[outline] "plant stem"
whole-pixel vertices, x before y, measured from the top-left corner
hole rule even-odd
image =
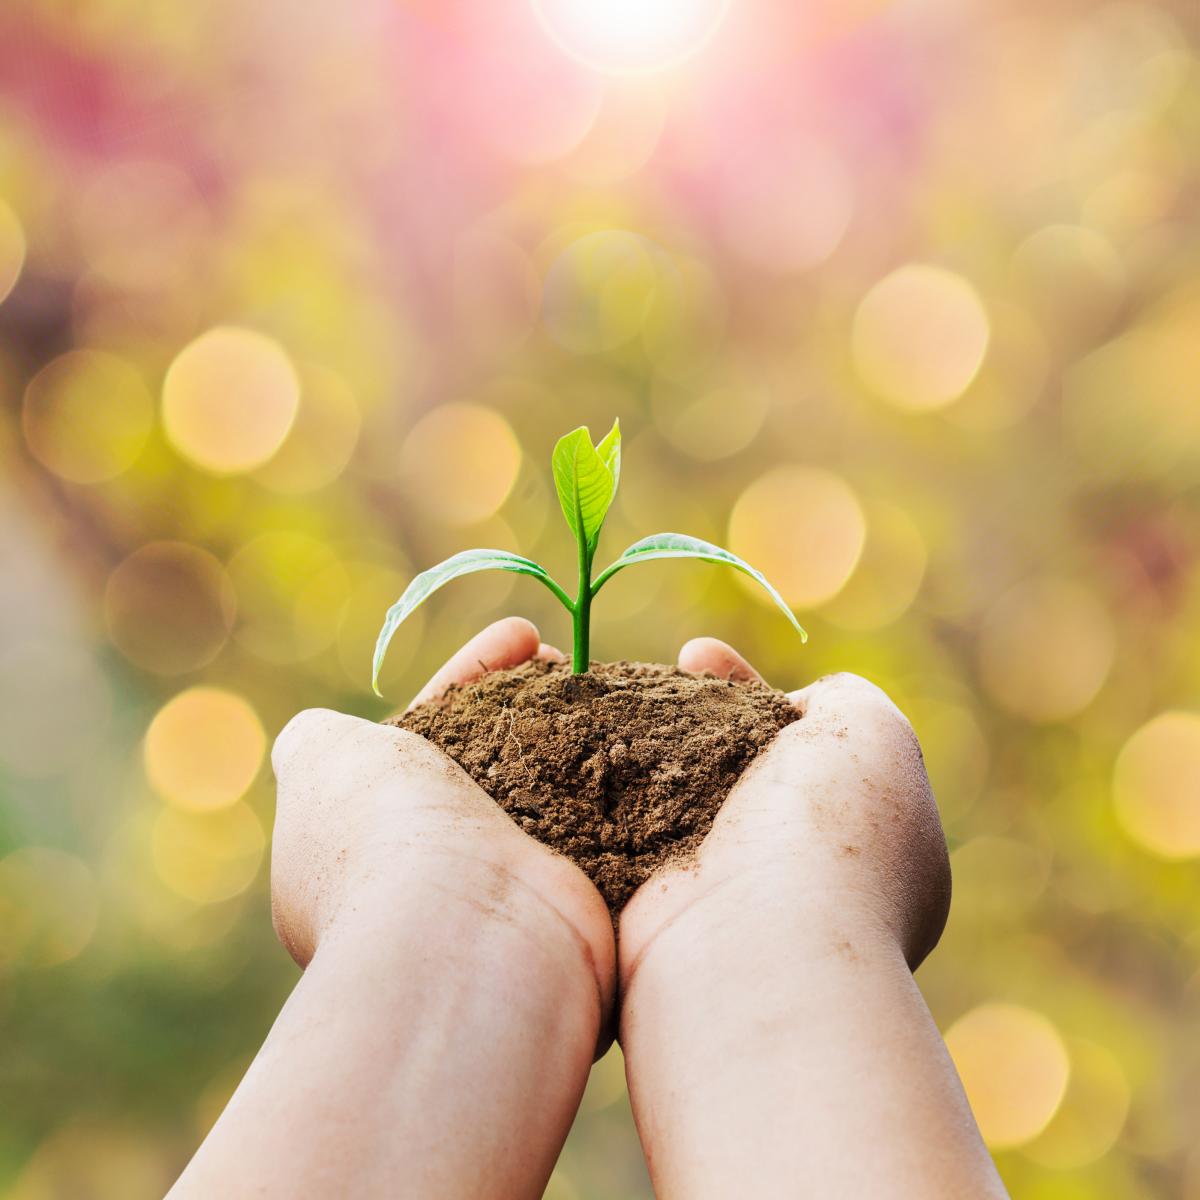
[[[585,673],[589,670],[590,660],[590,610],[592,598],[591,583],[592,556],[589,552],[585,541],[580,538],[579,551],[579,589],[573,612],[574,641],[572,663],[572,673],[576,675]]]

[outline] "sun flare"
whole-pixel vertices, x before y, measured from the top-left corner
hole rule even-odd
[[[601,5],[582,0],[533,0],[534,11],[549,36],[566,52],[594,70],[614,74],[650,73],[676,66],[701,50],[718,28],[729,7],[729,0],[658,0],[654,4],[639,0],[607,0]]]

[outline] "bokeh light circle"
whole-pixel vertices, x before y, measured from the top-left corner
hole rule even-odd
[[[855,365],[865,385],[902,411],[934,411],[957,400],[972,382],[985,359],[990,333],[988,316],[975,288],[961,276],[939,267],[920,263],[903,266],[874,285],[861,301],[853,322],[852,346]]]
[[[659,273],[663,265],[663,253],[647,239],[627,231],[611,229],[586,234],[571,242],[551,265],[544,282],[542,318],[549,335],[560,345],[577,354],[591,354],[612,350],[630,341],[640,332],[651,313],[659,285]]]
[[[403,444],[397,472],[412,503],[422,512],[453,526],[480,522],[495,514],[511,492],[521,465],[521,449],[507,420],[491,409],[471,403],[449,403],[433,409],[417,422]]]
[[[743,383],[731,381],[697,392],[660,383],[651,394],[652,413],[655,426],[666,440],[682,453],[699,462],[714,462],[742,452],[760,432],[770,407],[770,396],[764,389],[747,380]]]
[[[263,532],[242,545],[229,561],[228,570],[237,594],[238,618],[234,632],[236,642],[264,661],[282,665],[306,659],[328,646],[335,637],[346,585],[344,569],[337,555],[324,541],[295,529]]]
[[[232,585],[221,563],[207,551],[187,543],[166,541],[151,543],[132,552],[111,573],[104,594],[105,619],[111,640],[129,660],[148,671],[169,676],[194,670],[209,663],[225,644],[233,621],[236,604]]]
[[[1200,406],[1195,399],[1200,393],[1200,356],[1196,352],[1200,313],[1200,289],[1186,286],[1159,304],[1124,333],[1076,361],[1064,375],[1062,405],[1064,426],[1074,447],[1095,474],[1105,479],[1173,477],[1190,486],[1200,468]]]
[[[989,1002],[969,1011],[946,1032],[945,1040],[985,1142],[993,1150],[1010,1149],[1032,1141],[1051,1121],[1063,1100],[1070,1075],[1070,1062],[1066,1046],[1054,1025],[1044,1015],[1019,1005]]]
[[[827,608],[826,617],[841,628],[858,631],[882,628],[899,618],[912,605],[924,577],[929,553],[917,524],[903,509],[891,504],[877,503],[869,506],[868,531],[860,562],[851,579]]]
[[[19,278],[25,261],[26,251],[26,241],[24,231],[16,215],[4,201],[0,198],[0,304],[8,297],[14,288]]]
[[[263,761],[266,745],[265,732],[254,709],[238,694],[219,688],[198,685],[175,696],[157,712],[148,729],[143,748],[145,770],[149,781],[162,798],[179,809],[206,812],[234,805],[251,786]]]
[[[217,475],[248,471],[263,464],[277,452],[287,436],[299,409],[300,386],[296,371],[282,347],[270,337],[251,329],[220,325],[204,333],[180,351],[168,369],[163,386],[163,418],[166,435],[178,452],[196,465]]]
[[[568,54],[597,71],[615,74],[651,73],[677,66],[700,51],[716,32],[729,8],[729,0],[610,0],[598,4],[590,0],[533,0],[533,9],[547,34]]]
[[[1116,817],[1128,835],[1142,847],[1165,859],[1181,859],[1200,855],[1200,713],[1169,711],[1156,716],[1135,732],[1122,747],[1115,766],[1113,784]]]
[[[257,480],[273,491],[287,495],[303,494],[317,490],[333,482],[343,473],[358,443],[362,421],[358,404],[348,384],[335,372],[319,366],[308,366],[301,372],[302,392],[296,418],[280,448],[254,475]]]
[[[1014,714],[1036,722],[1053,722],[1075,716],[1091,703],[1109,675],[1116,649],[1116,635],[1109,613],[1090,590],[1072,581],[1049,577],[1025,581],[1006,592],[989,608],[981,627],[978,646],[980,674],[985,690],[998,704]]]
[[[1120,1062],[1106,1046],[1080,1039],[1071,1039],[1068,1044],[1071,1072],[1064,1099],[1057,1113],[1041,1135],[1024,1152],[1038,1164],[1060,1171],[1077,1170],[1103,1158],[1115,1144],[1125,1124],[1130,1109],[1131,1088]]]
[[[84,862],[72,854],[55,848],[30,846],[15,850],[0,861],[0,968],[15,966],[54,966],[74,959],[91,940],[98,918],[98,896],[92,872]]]
[[[228,900],[244,891],[255,879],[264,855],[266,839],[262,824],[248,805],[240,802],[216,812],[197,813],[165,808],[157,815],[151,834],[151,858],[158,877],[178,895],[197,904],[210,904]]]
[[[829,601],[845,586],[859,562],[866,536],[866,518],[855,492],[840,476],[821,468],[783,467],[768,472],[744,490],[733,508],[729,525],[729,547],[768,577],[793,607],[811,608]]]
[[[72,350],[51,361],[36,374],[26,388],[22,416],[25,439],[34,457],[53,473],[72,483],[93,484],[112,479],[126,471],[142,453],[154,424],[154,403],[139,372],[123,359],[109,353],[91,350]]]

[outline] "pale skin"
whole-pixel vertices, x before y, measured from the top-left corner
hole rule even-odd
[[[170,1194],[173,1199],[355,1196],[533,1198],[541,1195],[575,1114],[593,1058],[619,1027],[633,1107],[657,1195],[664,1200],[740,1195],[909,1198],[1005,1196],[911,971],[940,935],[950,894],[945,845],[914,737],[892,702],[864,681],[836,675],[792,695],[806,715],[782,733],[736,786],[694,864],[654,876],[621,915],[619,953],[604,903],[582,871],[523,834],[455,764],[413,734],[321,710],[302,713],[281,733],[272,756],[280,786],[271,872],[274,918],[279,937],[305,971],[226,1110]],[[561,658],[527,621],[511,618],[491,626],[456,654],[416,698],[432,699],[449,684],[535,657]],[[725,644],[701,638],[684,646],[679,665],[749,679],[753,669]]]

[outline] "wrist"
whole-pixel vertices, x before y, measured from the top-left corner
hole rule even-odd
[[[603,902],[573,865],[545,852],[548,864],[522,853],[507,856],[502,847],[486,847],[475,853],[454,848],[402,847],[384,864],[350,874],[320,914],[314,949],[322,956],[330,944],[352,947],[405,971],[432,963],[443,977],[458,973],[499,988],[512,979],[541,992],[595,999],[593,1006],[603,1020],[611,1008],[616,971],[611,926]]]
[[[900,936],[883,903],[863,885],[801,868],[793,861],[765,862],[725,872],[702,860],[698,867],[652,880],[634,897],[622,915],[620,930],[621,979],[625,993],[653,959],[671,964],[664,978],[680,970],[710,986],[739,985],[758,975],[775,975],[838,952],[845,945],[870,947],[873,954],[895,954],[900,947]]]

